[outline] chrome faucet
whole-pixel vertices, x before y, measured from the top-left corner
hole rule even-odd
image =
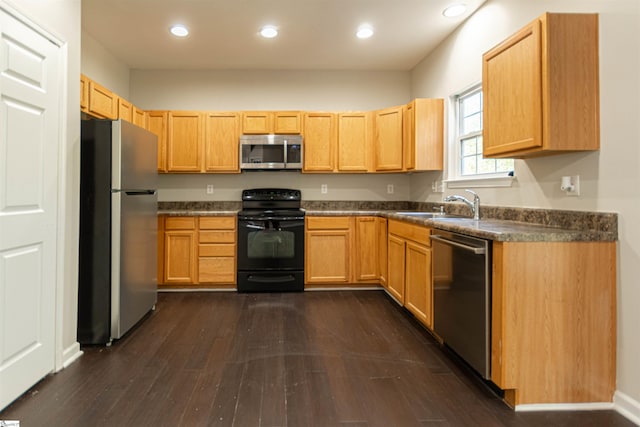
[[[456,195],[447,196],[444,200],[445,202],[456,201],[460,201],[464,203],[469,206],[472,211],[474,221],[475,220],[479,220],[479,213],[480,199],[477,193],[471,190],[464,190],[470,193],[474,196],[473,202],[462,196]]]

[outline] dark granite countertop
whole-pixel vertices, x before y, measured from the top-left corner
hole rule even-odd
[[[426,226],[432,228],[455,232],[496,241],[556,241],[560,242],[579,241],[617,241],[617,213],[607,213],[514,208],[481,207],[481,220],[475,222],[460,204],[443,204],[408,202],[302,202],[307,215],[320,216],[379,216]],[[238,202],[160,202],[158,214],[172,216],[223,216],[236,215],[241,207]],[[417,211],[429,212],[440,205],[444,205],[448,214],[460,216],[456,218],[426,218],[399,214],[396,212]]]

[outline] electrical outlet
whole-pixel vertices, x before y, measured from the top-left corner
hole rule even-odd
[[[434,181],[432,184],[432,191],[435,193],[443,193],[444,191],[444,181]]]
[[[210,184],[206,186],[206,193],[209,194],[213,194],[214,192],[214,186]]]
[[[392,184],[388,184],[387,187],[387,193],[389,194],[393,194],[394,192],[394,185]]]
[[[328,189],[327,184],[321,184],[321,194],[326,194],[328,193]]]

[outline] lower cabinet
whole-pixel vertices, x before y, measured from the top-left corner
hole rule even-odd
[[[159,218],[158,225],[159,238],[158,247],[159,262],[158,275],[158,285],[166,287],[186,286],[193,287],[231,287],[236,285],[236,216],[213,217],[167,216]]]
[[[403,305],[420,321],[427,327],[432,328],[433,309],[432,300],[433,291],[432,284],[432,262],[430,237],[430,229],[426,227],[392,220],[388,220],[388,264],[386,289],[399,303]]]
[[[380,280],[380,265],[379,261],[381,254],[385,254],[386,261],[386,227],[384,240],[380,238],[382,224],[386,225],[386,220],[371,216],[358,216],[354,217],[346,216],[307,216],[305,220],[305,284],[322,286],[379,284]],[[384,243],[384,252],[380,248],[380,242]]]

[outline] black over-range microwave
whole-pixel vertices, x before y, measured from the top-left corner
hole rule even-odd
[[[298,170],[302,169],[303,154],[303,140],[301,135],[270,135],[242,135],[240,138],[240,168],[244,170]]]

